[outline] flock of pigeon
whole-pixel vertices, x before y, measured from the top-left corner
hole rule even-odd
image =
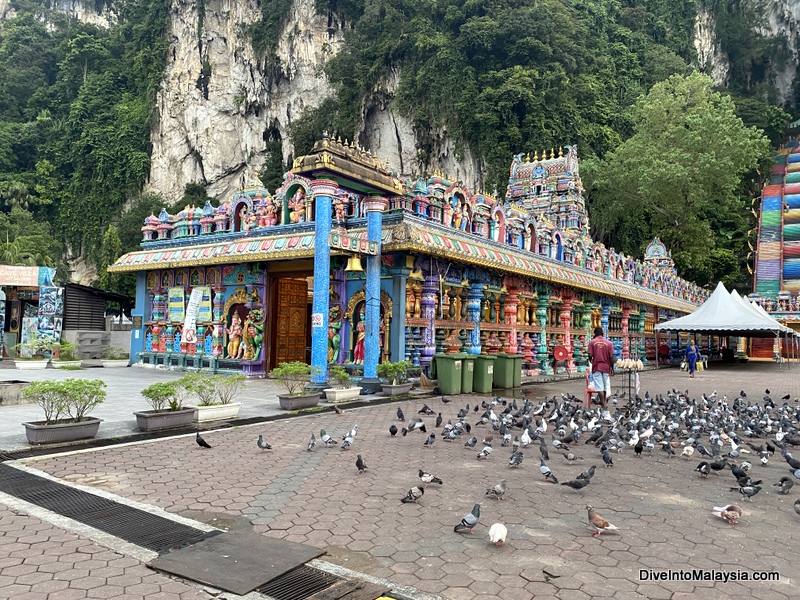
[[[439,439],[443,443],[457,443],[476,451],[477,461],[490,460],[497,437],[500,447],[509,449],[508,468],[519,469],[530,449],[539,447],[539,473],[547,483],[560,484],[547,463],[552,453],[561,455],[569,465],[581,459],[574,449],[592,445],[598,449],[605,468],[613,468],[615,456],[630,448],[636,458],[662,451],[670,458],[679,456],[689,461],[696,453],[703,459],[695,469],[700,479],[730,471],[737,485],[727,487],[750,502],[763,488],[763,479],[754,479],[753,464],[765,465],[777,455],[789,465],[789,474],[773,484],[780,496],[789,494],[800,475],[800,461],[792,456],[792,449],[799,445],[800,407],[785,395],[780,402],[773,401],[768,389],[760,402],[750,402],[744,390],[731,401],[714,393],[696,398],[674,389],[665,394],[637,396],[625,402],[624,394],[612,397],[612,410],[598,406],[584,409],[581,399],[565,394],[538,402],[507,400],[497,397],[472,407],[468,404],[446,421],[426,404],[407,421],[402,408],[397,408],[396,417],[404,426],[390,425],[389,433],[393,438],[399,433],[404,437],[416,431],[426,435],[422,446],[430,449]],[[429,485],[443,486],[442,479],[420,468],[417,483],[399,500],[403,503],[419,503]],[[318,441],[326,448],[339,445],[342,450],[351,450],[358,432],[357,424],[338,441],[321,429]],[[482,503],[477,502],[454,528],[455,533],[472,533],[480,521]],[[734,503],[712,508],[712,514],[735,526],[742,516],[742,508]],[[587,504],[588,523],[598,538],[602,532],[619,530]],[[597,466],[593,465],[562,484],[578,492],[590,484]],[[501,523],[494,523],[488,530],[489,541],[498,546],[506,542],[507,528]],[[508,490],[508,481],[504,479],[485,491],[485,497],[502,501]],[[358,453],[355,463],[358,475],[369,469],[362,455]],[[261,451],[272,449],[260,434],[256,444]],[[318,442],[313,432],[306,449],[313,452]],[[198,433],[195,440],[202,449],[211,447]],[[485,430],[484,435],[473,435],[473,428]],[[794,511],[800,516],[799,498],[794,504]],[[446,406],[451,400],[443,396],[440,401]],[[436,417],[426,424],[422,417]],[[427,432],[432,424],[436,431]]]

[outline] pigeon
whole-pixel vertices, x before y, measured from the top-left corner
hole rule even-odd
[[[794,483],[789,477],[782,477],[779,483],[773,484],[773,487],[779,487],[778,494],[782,495],[786,495],[793,487]]]
[[[688,460],[690,459],[694,452],[694,447],[690,446],[686,446],[682,452],[681,456],[687,459]]]
[[[336,442],[331,436],[326,433],[325,429],[320,429],[320,438],[324,445],[327,447],[331,445],[336,443]]]
[[[438,415],[435,422],[435,427],[437,428],[441,427],[443,421],[441,413],[438,413]]]
[[[752,496],[756,495],[762,488],[757,485],[750,485],[746,486],[742,486],[737,488],[730,488],[730,491],[737,491],[750,501],[752,501]]]
[[[418,473],[418,476],[422,483],[426,485],[432,483],[439,484],[443,484],[443,480],[431,474],[420,469]]]
[[[353,442],[353,437],[350,432],[349,434],[348,432],[343,440],[341,446],[340,446],[342,450],[349,450]]]
[[[468,531],[471,535],[473,532],[473,528],[477,525],[480,515],[480,503],[475,503],[471,512],[464,516],[460,522],[454,528],[454,532],[459,532]]]
[[[464,446],[469,448],[473,448],[476,446],[477,442],[477,437],[474,436],[465,442]]]
[[[358,470],[358,474],[362,474],[368,468],[363,460],[361,455],[359,454],[358,453],[357,458],[355,464]]]
[[[584,460],[580,457],[579,457],[573,453],[565,450],[564,451],[563,449],[562,454],[567,461],[570,462],[577,460]]]
[[[706,461],[702,461],[694,470],[699,472],[702,477],[707,477],[710,472],[710,464]]]
[[[570,481],[562,482],[561,485],[566,485],[576,490],[579,490],[588,485],[591,482],[587,479],[577,479]]]
[[[419,410],[417,414],[420,414],[431,415],[435,414],[433,410],[425,404],[421,407],[423,408]]]
[[[795,501],[794,506],[794,510],[797,515],[800,515],[800,499],[799,499]]]
[[[642,457],[642,453],[644,446],[643,440],[639,439],[634,448],[635,455],[636,457],[640,458]]]
[[[263,436],[259,434],[257,441],[257,445],[262,451],[265,450],[269,450],[272,448],[270,444],[263,440]],[[200,442],[199,433],[198,435],[198,442],[201,446],[204,445]]]
[[[209,449],[213,447],[205,441],[201,436],[199,432],[197,432],[196,435],[196,443],[202,448],[203,448]],[[260,440],[261,436],[259,436]],[[260,448],[260,443],[259,446]]]
[[[722,460],[713,462],[708,466],[714,471],[716,475],[719,475],[719,471],[723,470],[727,464],[727,458],[722,458]]]
[[[396,435],[398,431],[397,427],[394,424],[390,426],[389,431],[389,432],[392,437],[396,436]]]
[[[545,480],[558,485],[558,480],[547,466],[544,458],[540,458],[540,473],[544,476]]]
[[[726,520],[731,525],[736,525],[742,514],[742,509],[738,506],[733,504],[713,508],[712,515]]]
[[[547,446],[546,441],[542,438],[540,442],[540,451],[541,455],[544,460],[549,460],[549,452]]]
[[[429,448],[433,446],[436,438],[435,433],[432,432],[427,438],[424,443],[424,446]]]
[[[484,446],[480,453],[477,456],[478,459],[488,459],[492,451],[492,446],[490,445],[486,445],[488,446]]]
[[[602,450],[602,457],[606,468],[610,468],[613,467],[613,460],[607,448],[604,445],[601,450]]]
[[[590,524],[595,530],[594,536],[599,537],[602,531],[611,530],[617,530],[618,528],[607,521],[598,514],[597,514],[592,506],[586,504],[586,508],[588,512],[588,517]]]
[[[500,546],[504,544],[506,539],[507,533],[507,528],[503,524],[499,523],[495,523],[490,527],[488,536],[490,542],[496,546]]]
[[[519,467],[522,463],[524,459],[523,453],[518,451],[513,453],[512,453],[509,459],[509,467]]]
[[[418,503],[420,499],[424,494],[424,488],[417,487],[415,486],[408,490],[407,494],[401,499],[401,503]]]
[[[450,399],[444,396],[442,396],[441,401],[446,404],[450,402]]]
[[[307,446],[307,451],[312,451],[316,445],[316,438],[313,432],[312,433],[310,439]]]
[[[422,433],[426,433],[426,428],[424,423],[419,417],[413,417],[409,422],[407,426],[403,427],[402,431],[402,435],[406,436],[408,432],[413,431],[419,429]]]
[[[591,480],[595,473],[596,469],[596,465],[592,465],[590,468],[584,471],[578,475],[576,479],[584,479],[588,481]]]
[[[504,496],[507,490],[507,480],[502,480],[499,484],[487,489],[485,495],[488,496],[493,497],[499,500],[503,500],[503,496]]]
[[[401,408],[399,407],[398,406],[396,413],[397,417],[399,421],[404,422],[405,420],[404,414]]]
[[[340,415],[344,413],[344,410],[337,405],[334,405],[334,410],[337,415]]]

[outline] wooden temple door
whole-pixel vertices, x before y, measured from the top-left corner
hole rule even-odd
[[[290,279],[278,279],[277,284],[277,319],[275,349],[275,363],[299,361],[306,363],[307,325],[307,309],[308,297],[307,284],[306,280]]]

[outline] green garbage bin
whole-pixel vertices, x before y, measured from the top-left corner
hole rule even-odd
[[[470,393],[473,389],[475,361],[476,355],[464,354],[464,356],[462,367],[462,372],[461,389],[462,393]]]
[[[522,359],[522,355],[501,353],[497,355],[497,360],[495,364],[494,379],[493,386],[497,388],[509,389],[521,387],[521,379]]]
[[[452,395],[456,395],[461,393],[463,354],[457,353],[455,354],[438,354],[434,356],[434,365],[432,375],[436,377],[441,394]]]
[[[475,368],[472,391],[480,393],[487,393],[491,392],[493,382],[494,368],[494,364],[496,360],[496,356],[490,355],[479,355],[475,357]]]

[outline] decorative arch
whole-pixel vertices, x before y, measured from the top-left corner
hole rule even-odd
[[[559,261],[563,261],[564,257],[564,248],[563,235],[561,231],[555,230],[552,234],[551,238],[552,242],[550,250],[550,257],[554,259]]]
[[[490,236],[492,240],[505,242],[506,238],[506,218],[505,213],[502,207],[497,206],[492,213],[492,221],[495,225],[490,228]]]
[[[311,208],[309,204],[312,196],[311,191],[311,181],[304,177],[289,172],[284,182],[275,192],[274,197],[276,202],[280,208],[280,224],[287,224],[291,223],[291,213],[293,209],[290,205],[295,199],[295,196],[301,189],[306,199],[307,221],[313,218],[310,212]]]
[[[247,216],[253,209],[252,200],[248,195],[242,194],[234,198],[232,202],[233,214],[233,227],[232,231],[236,232],[243,231]]]
[[[382,341],[380,355],[380,362],[388,358],[390,350],[390,326],[392,314],[393,303],[391,298],[385,290],[381,290],[380,299],[382,317],[380,329],[380,334]],[[362,289],[354,293],[350,298],[348,302],[344,317],[349,323],[349,327],[351,339],[348,351],[352,352],[355,348],[357,341],[358,330],[357,332],[358,323],[354,316],[358,308],[366,302],[366,291]]]

